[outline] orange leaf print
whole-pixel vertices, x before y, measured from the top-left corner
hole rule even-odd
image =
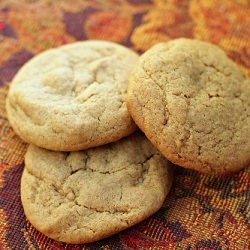
[[[192,37],[193,22],[189,14],[189,5],[188,1],[172,0],[170,1],[155,1],[155,7],[150,10],[143,18],[144,23],[134,30],[131,39],[136,49],[144,51],[159,42],[164,42],[174,38],[183,37]]]
[[[121,13],[107,12],[99,12],[92,14],[86,22],[84,27],[88,38],[91,39],[100,39],[109,40],[115,42],[121,42],[125,40],[128,36],[128,35],[131,31],[132,27],[132,19],[130,15],[125,15]]]
[[[75,39],[65,33],[64,28],[63,22],[60,21],[60,14],[58,11],[48,8],[47,7],[46,11],[40,12],[37,8],[34,12],[30,9],[23,9],[20,13],[20,11],[11,10],[8,14],[8,23],[13,27],[16,32],[19,39],[19,44],[24,48],[34,53],[37,53],[44,50],[48,49],[52,47],[56,47],[62,44],[73,42]],[[57,16],[57,18],[54,17]]]
[[[11,248],[9,247],[7,242],[5,238],[6,236],[8,225],[7,218],[3,209],[0,209],[0,221],[2,222],[0,226],[0,249],[6,249],[6,250]]]
[[[241,65],[246,73],[250,74],[250,45],[249,41],[250,35],[250,3],[246,0],[231,1],[223,0],[218,5],[218,1],[213,0],[209,1],[205,0],[191,0],[190,5],[190,13],[195,23],[194,32],[194,37],[202,40],[206,40],[219,45],[221,47],[228,53],[231,58]]]

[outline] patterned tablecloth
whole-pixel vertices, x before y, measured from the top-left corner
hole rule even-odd
[[[220,46],[249,76],[250,72],[250,0],[189,0],[70,0],[66,1],[52,0],[0,0],[0,249],[135,249],[184,249],[188,250],[221,249],[237,250],[250,249],[250,167],[230,177],[220,178],[199,174],[195,172],[176,167],[176,175],[172,190],[163,207],[153,216],[139,224],[114,236],[98,242],[86,245],[73,245],[60,243],[46,237],[37,231],[25,218],[20,200],[20,179],[24,165],[23,158],[27,145],[18,138],[10,127],[6,117],[5,107],[5,99],[10,81],[21,66],[34,55],[49,48],[78,40],[93,39],[100,39],[111,40],[125,45],[140,53],[151,47],[155,43],[179,37],[195,38],[212,42]]]

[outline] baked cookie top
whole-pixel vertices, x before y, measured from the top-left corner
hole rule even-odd
[[[197,170],[201,172],[220,175],[237,171],[249,165],[250,159],[250,81],[234,62],[230,60],[222,50],[214,45],[202,41],[185,39],[177,39],[166,43],[161,43],[153,47],[142,55],[131,75],[128,89],[127,104],[130,113],[137,124],[150,140],[167,159],[183,167]]]
[[[16,133],[26,142],[42,147],[53,150],[68,151],[84,149],[108,143],[119,139],[132,133],[137,128],[129,115],[125,102],[125,98],[127,87],[128,76],[131,69],[134,64],[138,59],[138,55],[134,52],[120,45],[111,42],[101,41],[86,41],[84,42],[79,42],[46,51],[36,56],[23,66],[14,78],[9,91],[6,105],[8,117],[11,124]]]
[[[142,134],[134,134],[117,142],[93,149],[68,153],[50,151],[34,146],[29,146],[25,159],[25,167],[21,181],[21,194],[22,202],[26,216],[37,229],[46,235],[59,241],[74,243],[83,243],[92,242],[109,236],[135,224],[150,216],[161,207],[171,186],[172,180],[172,172],[168,162]]]

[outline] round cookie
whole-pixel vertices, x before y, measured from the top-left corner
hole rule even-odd
[[[134,132],[136,127],[127,110],[125,99],[129,72],[134,64],[138,59],[138,55],[129,49],[115,43],[103,41],[85,41],[67,45],[46,51],[36,56],[23,66],[12,81],[7,99],[6,106],[9,121],[16,133],[26,142],[48,149],[62,151],[69,151],[89,148],[115,141]]]
[[[165,157],[174,163],[186,168],[194,169],[204,173],[220,175],[226,174],[240,170],[250,164],[250,80],[246,77],[235,63],[230,60],[222,50],[214,45],[197,40],[177,39],[166,43],[161,43],[153,47],[142,55],[138,63],[131,74],[128,89],[127,102],[128,110],[136,123],[149,139],[160,151]]]
[[[25,167],[21,181],[21,197],[24,210],[28,219],[39,231],[56,240],[71,243],[86,243],[96,241],[109,236],[127,228],[141,221],[156,212],[162,205],[170,189],[172,182],[172,169],[167,161],[142,134],[136,133],[119,141],[96,148],[83,151],[76,151],[71,153],[50,151],[30,145],[25,157]]]

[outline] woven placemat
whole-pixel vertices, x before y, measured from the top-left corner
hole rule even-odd
[[[19,68],[34,55],[49,48],[78,40],[93,39],[99,39],[110,40],[127,46],[141,53],[156,43],[179,37],[195,38],[212,42],[223,48],[227,53],[250,76],[250,2],[246,0],[237,0],[233,1],[223,0],[190,0],[93,0],[85,1],[81,0],[67,1],[39,0],[35,1],[21,0],[16,1],[0,0],[0,7],[0,249],[104,249],[174,249],[197,250],[235,250],[250,249],[250,167],[232,176],[221,178],[199,174],[176,166],[176,175],[172,190],[163,207],[157,213],[141,223],[131,228],[104,240],[86,245],[63,244],[50,239],[38,232],[25,218],[20,199],[20,179],[23,169],[23,159],[27,146],[18,138],[10,127],[6,117],[5,107],[5,99],[11,80]]]

